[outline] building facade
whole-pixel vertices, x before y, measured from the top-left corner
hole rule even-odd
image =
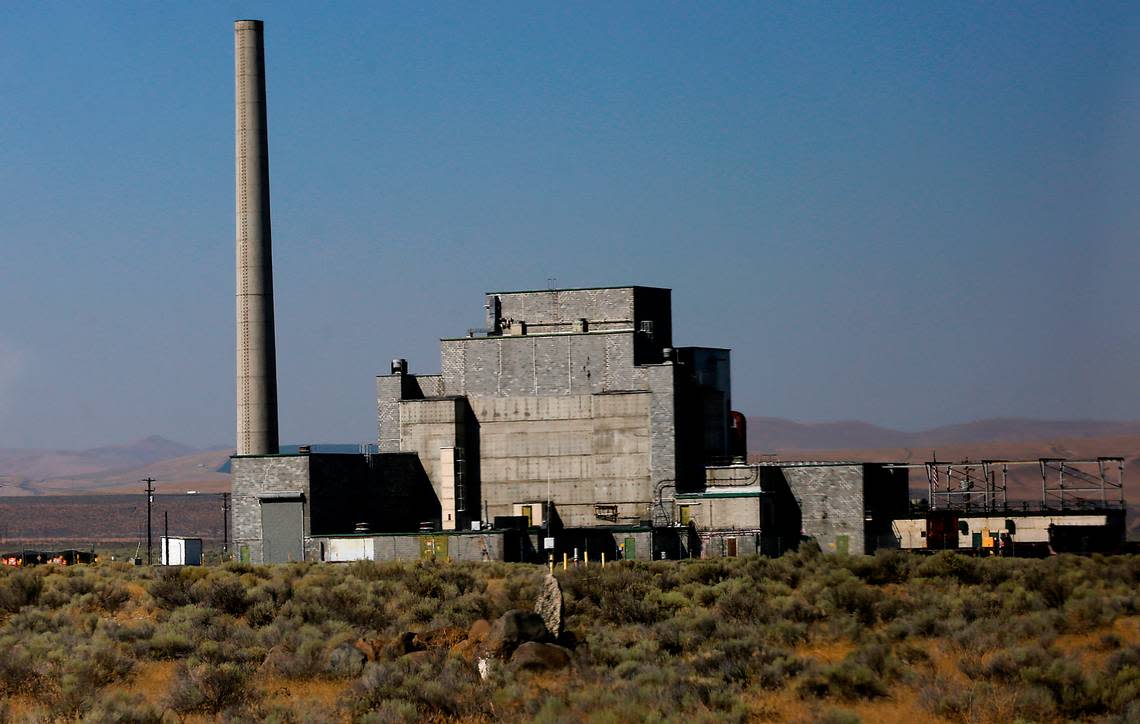
[[[806,535],[819,535],[825,551],[860,553],[879,544],[868,532],[882,527],[879,514],[907,501],[905,471],[886,482],[879,467],[855,464],[750,465],[728,453],[747,449],[731,408],[731,367],[728,349],[673,346],[670,290],[632,286],[626,287],[487,293],[485,328],[440,341],[440,372],[427,374],[410,373],[404,360],[394,360],[390,374],[377,376],[378,451],[351,455],[310,452],[236,456],[232,459],[234,535],[239,554],[250,561],[342,560],[346,557],[444,557],[540,560],[575,553],[649,559],[783,552]],[[891,499],[891,505],[876,504],[877,496]]]

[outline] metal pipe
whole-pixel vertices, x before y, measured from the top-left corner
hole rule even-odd
[[[234,23],[235,61],[236,302],[237,455],[275,454],[279,452],[275,355],[267,123],[263,23],[258,20],[239,20]]]

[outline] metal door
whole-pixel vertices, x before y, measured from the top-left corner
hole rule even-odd
[[[261,500],[263,552],[263,562],[268,563],[276,563],[303,560],[302,540],[303,536],[303,503],[299,500]]]
[[[629,560],[636,559],[636,539],[631,537],[626,537],[624,541],[624,559]]]
[[[737,539],[733,537],[725,538],[725,555],[728,557],[737,557]]]

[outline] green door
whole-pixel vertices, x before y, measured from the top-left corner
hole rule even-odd
[[[840,535],[836,537],[836,549],[838,554],[847,555],[849,551],[849,537],[846,535]]]
[[[446,560],[448,557],[448,536],[442,535],[437,536],[420,536],[420,553],[421,559],[430,560]]]
[[[973,548],[982,548],[982,532],[977,532],[972,534],[972,544]]]
[[[632,560],[636,559],[636,539],[631,537],[626,537],[624,541],[624,559],[628,560]]]

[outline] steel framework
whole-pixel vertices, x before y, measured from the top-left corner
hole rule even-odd
[[[987,512],[1010,510],[1007,491],[1011,467],[1031,465],[1039,467],[1041,476],[1041,509],[1048,510],[1124,507],[1124,457],[1098,457],[1093,459],[1041,458],[1033,460],[993,460],[948,462],[936,461],[908,464],[894,464],[886,467],[915,469],[924,468],[927,474],[929,506],[931,510],[957,510]]]

